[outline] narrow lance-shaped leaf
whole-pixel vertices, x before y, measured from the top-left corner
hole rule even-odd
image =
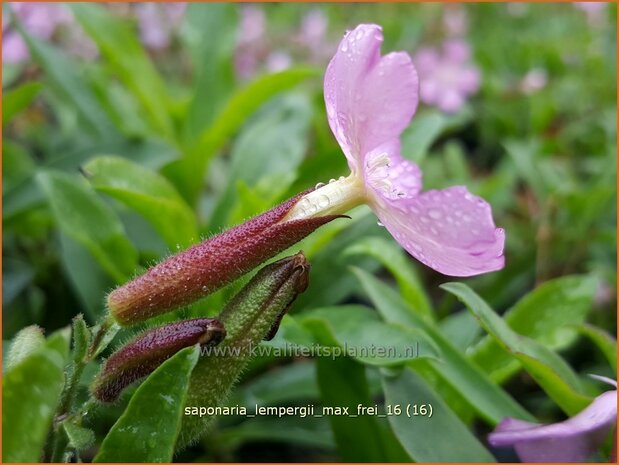
[[[126,236],[123,225],[113,210],[107,205],[78,177],[55,171],[41,172],[37,178],[47,196],[56,220],[63,231],[77,241],[84,245],[108,274],[118,282],[123,282],[135,270],[137,263],[137,252]]]
[[[545,282],[518,301],[503,317],[511,329],[520,334],[537,340],[552,349],[561,349],[571,344],[577,336],[577,329],[573,326],[582,323],[590,310],[597,287],[597,280],[590,276],[565,276]],[[477,364],[497,382],[503,382],[519,370],[521,364],[501,348],[492,336],[487,336],[474,347],[469,356]]]
[[[494,458],[470,431],[420,377],[406,368],[398,376],[392,376],[383,371],[383,386],[385,394],[385,405],[400,406],[400,414],[395,414],[388,417],[394,432],[403,446],[413,459],[418,462],[495,462]],[[428,412],[432,410],[432,416],[412,416],[415,411],[420,412],[422,404]],[[409,408],[408,405],[416,405],[418,409]]]
[[[466,359],[462,353],[447,340],[435,326],[420,318],[408,308],[396,292],[373,276],[359,269],[354,269],[355,273],[361,282],[362,286],[385,320],[421,329],[432,339],[439,351],[438,361],[427,359],[427,364],[431,370],[441,378],[443,382],[448,383],[484,418],[492,424],[497,424],[502,418],[509,416],[525,420],[535,420],[531,415],[502,389],[490,381],[482,371]]]
[[[194,242],[199,238],[195,215],[170,182],[159,174],[121,157],[115,156],[104,156],[93,159],[83,166],[83,171],[94,188],[109,195],[123,203],[146,218],[160,234],[170,248],[181,246],[185,247]]]
[[[523,366],[553,400],[569,415],[576,414],[590,403],[592,399],[585,394],[577,375],[565,361],[556,353],[538,342],[520,335],[511,330],[504,320],[499,316],[473,291],[462,283],[448,283],[440,286],[449,292],[457,296],[480,321],[485,330],[496,340],[503,349],[509,352],[521,362]]]

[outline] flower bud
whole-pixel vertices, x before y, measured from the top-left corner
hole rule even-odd
[[[204,346],[216,345],[225,338],[226,332],[224,326],[219,320],[211,318],[198,318],[164,325],[147,331],[124,346],[108,358],[91,388],[94,397],[103,402],[111,402],[117,399],[120,394],[127,386],[151,373],[166,360],[182,349],[197,344]]]
[[[307,289],[310,266],[303,254],[299,253],[268,265],[261,269],[250,281],[226,306],[219,316],[220,321],[227,327],[227,337],[218,347],[203,350],[203,356],[193,370],[187,395],[186,406],[218,406],[225,398],[252,355],[252,348],[256,346],[263,340],[274,336],[282,318],[298,295]],[[198,438],[205,429],[210,417],[184,416],[178,444],[180,448]]]
[[[244,223],[211,238],[163,261],[132,281],[118,288],[109,294],[107,301],[110,313],[119,324],[126,325],[137,323],[195,301],[215,291],[245,274],[266,260],[276,255],[307,236],[316,229],[342,215],[328,215],[311,218],[286,220],[282,221],[287,214],[308,191],[306,191],[270,210]]]

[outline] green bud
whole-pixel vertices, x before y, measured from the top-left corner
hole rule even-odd
[[[261,269],[239,293],[228,303],[218,318],[226,327],[228,337],[216,348],[207,348],[202,351],[203,355],[193,371],[189,385],[186,403],[186,407],[211,407],[218,406],[223,402],[242,371],[252,356],[251,349],[263,340],[272,338],[278,329],[280,321],[298,295],[307,289],[310,266],[303,254],[299,253],[268,265]],[[185,416],[177,445],[183,447],[200,437],[205,431],[211,418],[207,417]]]

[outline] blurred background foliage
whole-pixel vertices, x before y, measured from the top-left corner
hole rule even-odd
[[[384,51],[405,50],[413,56],[421,47],[438,46],[454,36],[471,45],[471,64],[479,71],[479,89],[450,114],[422,103],[403,137],[403,155],[422,166],[425,189],[464,184],[492,205],[496,223],[507,231],[506,266],[502,271],[463,281],[471,288],[438,288],[449,279],[417,263],[397,246],[365,206],[325,227],[293,249],[303,249],[312,264],[311,285],[284,321],[274,345],[290,341],[301,344],[385,343],[385,334],[411,342],[410,326],[421,330],[437,347],[439,362],[405,359],[406,375],[391,381],[384,361],[257,357],[234,392],[229,404],[294,405],[414,401],[416,389],[446,412],[443,422],[390,424],[385,419],[269,418],[220,418],[208,437],[176,457],[181,461],[258,460],[446,460],[418,447],[412,436],[436,442],[446,424],[455,425],[450,441],[473,458],[485,457],[485,435],[504,415],[554,421],[581,409],[601,388],[584,374],[595,373],[615,377],[616,286],[616,6],[612,3],[596,11],[571,4],[189,4],[3,4],[3,338],[5,349],[18,330],[36,323],[50,335],[81,312],[92,325],[103,316],[105,294],[167,255],[240,222],[313,185],[348,173],[345,160],[328,127],[322,96],[322,74],[345,30],[365,21],[381,24],[385,35]],[[508,337],[476,321],[487,310],[474,303],[473,290],[533,347],[559,352],[567,363],[563,392],[511,352]],[[216,315],[241,281],[185,309],[151,323],[198,315]],[[130,393],[118,405],[100,409],[87,425],[95,431],[97,445],[124,409]],[[98,369],[94,363],[81,380],[85,387]],[[81,455],[91,459],[96,445]],[[471,313],[455,298],[463,298]]]

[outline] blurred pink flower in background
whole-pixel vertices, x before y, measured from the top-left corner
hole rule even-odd
[[[441,49],[426,47],[419,50],[413,59],[420,78],[420,98],[425,104],[438,107],[442,111],[449,113],[457,112],[464,104],[467,98],[478,91],[480,84],[480,73],[478,69],[471,61],[471,54],[470,47],[467,42],[461,39],[453,39],[444,42]]]
[[[282,71],[289,68],[292,64],[292,60],[291,56],[287,53],[283,51],[275,51],[270,53],[266,60],[265,64],[266,70],[272,73]]]
[[[582,11],[586,14],[588,22],[592,25],[599,25],[603,21],[605,14],[607,6],[607,2],[574,2],[574,6]]]
[[[148,2],[144,2],[135,4],[135,13],[138,23],[140,38],[143,44],[148,48],[152,50],[160,50],[168,48],[171,42],[173,34],[180,26],[184,17],[187,5],[186,2],[165,2],[160,3]]]
[[[328,18],[322,10],[314,9],[303,16],[300,28],[299,35],[302,42],[308,46],[319,45],[325,37],[328,26]]]
[[[446,4],[442,18],[443,26],[446,34],[451,37],[460,37],[465,35],[468,31],[468,17],[464,6],[455,3],[453,4]]]
[[[530,95],[542,89],[547,85],[548,79],[547,71],[542,68],[533,68],[528,71],[522,79],[519,86],[521,92],[527,95]]]
[[[65,24],[71,23],[73,19],[71,14],[63,4],[56,3],[25,2],[21,3],[12,2],[7,4],[9,8],[21,23],[26,31],[34,37],[47,41],[51,38],[58,26]],[[6,14],[3,17],[2,58],[3,62],[13,64],[23,62],[29,59],[29,54],[27,46],[25,42],[17,30],[11,26],[10,16]]]
[[[235,52],[235,69],[237,76],[243,79],[247,79],[256,73],[259,63],[259,56],[263,47],[262,42],[264,38],[265,32],[266,19],[264,11],[261,7],[251,5],[241,8],[240,15],[239,34],[237,40],[237,46]]]

